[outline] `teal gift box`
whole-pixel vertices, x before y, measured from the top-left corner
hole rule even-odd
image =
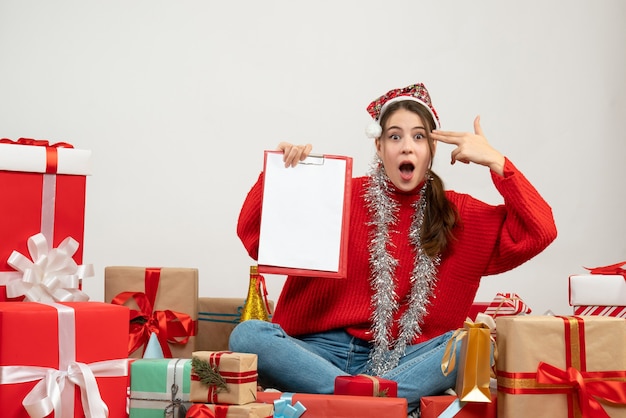
[[[180,414],[181,410],[188,410],[191,405],[189,401],[190,385],[191,359],[138,359],[132,362],[130,374],[130,418],[156,418],[184,416],[184,412]]]

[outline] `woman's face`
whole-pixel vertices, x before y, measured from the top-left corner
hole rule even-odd
[[[426,127],[419,115],[406,109],[400,108],[389,116],[380,138],[376,140],[377,155],[381,158],[386,172],[391,181],[399,190],[406,191],[414,190],[424,179],[432,157],[430,151],[426,131]]]

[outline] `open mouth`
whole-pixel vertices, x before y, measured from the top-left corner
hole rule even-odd
[[[410,180],[414,171],[415,167],[412,163],[402,163],[399,168],[401,175],[401,177],[405,180]]]

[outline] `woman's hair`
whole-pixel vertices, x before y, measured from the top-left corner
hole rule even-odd
[[[435,145],[430,133],[436,126],[432,114],[422,105],[412,100],[403,100],[390,104],[380,119],[380,124],[384,129],[389,117],[399,109],[404,109],[416,113],[422,120],[425,125],[427,138],[430,151],[431,159],[426,176],[430,183],[426,190],[427,203],[421,233],[422,250],[430,257],[443,253],[452,239],[454,239],[453,230],[459,221],[457,210],[447,198],[442,180],[436,173],[431,170],[435,152]]]

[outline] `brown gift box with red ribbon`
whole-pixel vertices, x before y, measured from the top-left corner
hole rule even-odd
[[[524,417],[574,418],[581,417],[626,417],[626,352],[624,345],[626,338],[626,320],[608,317],[544,316],[504,316],[496,319],[498,355],[496,363],[498,388],[498,415],[509,418]]]
[[[129,356],[135,358],[141,357],[151,334],[156,333],[165,358],[190,358],[195,348],[195,337],[197,329],[198,277],[198,270],[193,268],[141,267],[110,266],[105,268],[105,302],[128,306],[131,310],[129,349]]]
[[[334,394],[339,395],[372,396],[377,397],[397,397],[397,382],[390,380],[368,375],[360,374],[362,375],[350,376],[337,376],[335,379],[334,390]]]
[[[195,404],[191,406],[186,415],[186,418],[272,418],[274,415],[274,409],[272,404],[262,403],[251,403],[243,405],[227,405],[205,404]]]
[[[71,237],[79,243],[79,247],[72,257],[77,264],[82,264],[85,210],[86,176],[91,174],[91,151],[74,149],[72,145],[65,143],[52,144],[45,140],[21,138],[16,141],[4,138],[0,140],[0,189],[2,196],[2,205],[0,205],[0,301],[11,300],[20,300],[24,298],[7,299],[5,287],[8,281],[18,279],[22,276],[6,263],[12,252],[16,251],[22,254],[29,254],[27,243],[29,237],[41,232],[53,248],[57,248],[64,239]]]
[[[190,401],[196,403],[222,404],[239,405],[255,402],[257,393],[257,355],[253,354],[224,351],[198,351],[193,353],[190,392]],[[211,379],[212,383],[208,384],[202,381],[207,371],[216,375]],[[201,362],[203,366],[203,371],[197,367],[196,362]]]

